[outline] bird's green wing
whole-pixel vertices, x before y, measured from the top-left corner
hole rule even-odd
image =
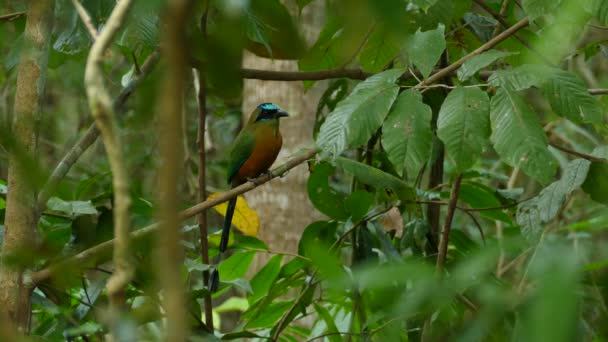
[[[253,149],[255,141],[253,134],[250,132],[242,131],[236,138],[232,146],[229,157],[228,164],[228,183],[230,183],[241,167],[247,160],[251,156]]]

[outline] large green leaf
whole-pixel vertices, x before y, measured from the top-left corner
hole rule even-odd
[[[418,90],[414,89],[410,89],[401,93],[388,115],[383,127],[383,131],[382,142],[390,160],[399,174],[403,174],[404,169],[409,177],[414,177],[429,158],[432,144],[432,133],[430,124],[432,113],[431,108],[422,102],[422,96]]]
[[[252,260],[255,253],[254,251],[247,251],[234,254],[227,259],[222,262],[219,266],[219,272],[221,276],[221,281],[226,282],[240,278],[244,276]]]
[[[608,25],[608,0],[594,0],[592,3],[591,9],[592,13],[597,20],[603,25]]]
[[[398,87],[395,83],[396,79],[403,73],[403,69],[391,69],[375,75],[360,83],[347,98],[340,102],[321,127],[317,139],[317,144],[323,157],[336,157],[349,147],[357,147],[367,142],[381,125],[398,93]]]
[[[309,198],[312,203],[319,211],[328,216],[335,219],[341,220],[345,219],[349,216],[344,207],[344,202],[345,196],[341,194],[329,184],[329,177],[335,173],[335,168],[330,164],[326,162],[322,162],[315,165],[311,172],[307,182],[307,189]]]
[[[592,162],[588,173],[587,178],[582,186],[583,190],[590,195],[593,200],[604,204],[608,204],[608,163],[604,162]],[[608,146],[600,146],[593,151],[592,154],[597,157],[608,159]]]
[[[495,71],[488,80],[490,84],[496,87],[501,86],[516,90],[523,90],[534,86],[537,87],[544,83],[556,69],[548,66],[531,64],[526,64],[512,69]]]
[[[525,102],[523,98],[514,91],[506,88],[499,88],[496,94],[491,101],[491,110],[490,114],[492,130],[491,140],[495,149],[503,160],[511,166],[519,167],[527,174],[543,183],[547,183],[555,173],[557,165],[555,160],[547,148],[547,139],[537,117]]]
[[[565,169],[562,177],[545,188],[535,197],[518,205],[517,218],[517,223],[521,226],[523,235],[530,239],[536,239],[542,232],[541,224],[551,221],[556,215],[568,196],[585,182],[590,166],[590,162],[584,159],[575,159],[570,162]]]
[[[270,289],[276,278],[278,277],[280,270],[283,255],[276,255],[271,258],[263,268],[259,271],[256,274],[251,280],[250,284],[253,292],[248,298],[249,304],[253,303],[264,296]]]
[[[428,77],[439,60],[446,46],[446,42],[444,36],[444,24],[439,24],[436,29],[423,32],[419,29],[410,40],[408,44],[408,54],[413,65],[420,71],[424,78]]]
[[[497,198],[495,190],[484,185],[484,184],[473,182],[466,182],[461,185],[459,192],[459,199],[471,206],[473,208],[482,208],[499,207],[502,205],[501,201]],[[479,211],[479,214],[492,220],[498,220],[510,224],[512,223],[511,217],[503,212],[503,209],[497,209],[495,210],[483,210]]]
[[[553,109],[556,113],[576,123],[586,122],[598,124],[602,122],[603,111],[597,99],[588,93],[585,83],[572,72],[561,70],[556,70],[544,85],[543,90]]]
[[[458,79],[461,81],[465,81],[474,75],[480,70],[490,65],[496,61],[504,57],[516,54],[515,52],[508,52],[496,50],[490,50],[480,54],[472,57],[464,62],[457,72]]]
[[[411,2],[419,7],[424,11],[426,12],[429,8],[435,4],[438,0],[411,0]]]
[[[490,134],[489,127],[489,100],[487,94],[478,88],[464,88],[460,87],[453,90],[446,98],[440,110],[437,125],[437,135],[442,140],[445,145],[448,157],[456,166],[459,171],[463,171],[473,166],[477,158],[482,152],[487,143]]]
[[[369,37],[365,46],[359,56],[359,60],[363,69],[372,72],[377,72],[383,70],[389,62],[393,60],[399,53],[399,46],[385,29],[375,29]]]
[[[558,7],[561,1],[562,0],[523,0],[522,5],[525,12],[528,16],[531,21],[532,21],[541,16],[550,13]]]

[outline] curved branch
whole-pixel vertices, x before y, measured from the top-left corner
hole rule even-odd
[[[116,247],[114,251],[114,258],[115,271],[107,282],[107,289],[112,310],[116,314],[124,303],[124,295],[128,284],[132,278],[134,272],[133,267],[129,259],[129,216],[130,198],[128,180],[128,175],[124,161],[121,142],[114,119],[114,108],[109,94],[104,84],[103,69],[103,54],[107,50],[125,21],[133,0],[122,0],[116,4],[103,30],[94,42],[88,55],[85,72],[85,84],[91,112],[102,136],[112,173],[112,180],[114,191],[114,234],[116,242]],[[117,325],[112,323],[112,331]],[[111,333],[115,335],[115,330]]]
[[[307,161],[316,155],[317,150],[308,150],[298,155],[294,155],[293,158],[284,164],[272,170],[272,175],[265,174],[252,181],[241,185],[226,192],[220,194],[216,197],[197,204],[180,212],[179,219],[184,220],[194,216],[205,210],[213,207],[239,195],[252,190],[276,177],[280,177],[293,168]],[[36,284],[42,282],[63,269],[70,267],[84,267],[88,265],[105,262],[113,249],[117,239],[112,239],[99,244],[72,256],[31,274],[31,281]],[[158,222],[134,231],[130,235],[131,240],[138,240],[149,236],[158,229]]]
[[[38,196],[37,203],[38,211],[42,210],[62,179],[63,180],[71,168],[82,155],[96,140],[100,133],[95,123],[92,123],[83,136],[77,141],[63,157],[57,165]],[[115,111],[119,110],[125,103],[137,85],[149,75],[158,62],[160,54],[156,51],[148,56],[141,68],[141,73],[137,75],[123,88],[121,92],[115,100],[113,106]]]

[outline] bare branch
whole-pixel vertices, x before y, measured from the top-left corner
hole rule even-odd
[[[437,270],[440,274],[442,272],[444,267],[447,255],[447,250],[453,217],[455,212],[456,206],[458,199],[458,194],[462,178],[462,174],[460,172],[456,177],[452,186],[449,203],[446,216],[444,225],[441,234],[441,238],[439,244],[438,254],[437,261]]]
[[[0,21],[5,21],[3,20],[10,21],[16,19],[27,14],[26,13],[25,11],[20,11],[22,12],[17,12],[4,15],[0,15]]]
[[[473,51],[459,59],[459,60],[440,70],[418,84],[418,87],[427,86],[436,82],[458,69],[464,62],[472,57],[492,48],[504,40],[515,34],[519,30],[529,25],[529,20],[525,18],[500,34]]]
[[[85,133],[63,157],[57,165],[38,196],[37,203],[37,207],[39,211],[43,209],[46,203],[55,190],[58,185],[65,177],[71,168],[82,155],[96,140],[100,132],[94,122]],[[141,81],[147,77],[159,61],[159,53],[156,51],[149,55],[141,68],[141,73],[135,76],[123,89],[114,102],[113,106],[116,111],[124,105],[126,101],[133,92],[134,88],[141,83]]]
[[[199,76],[195,80],[195,87],[197,94],[199,112],[198,121],[199,126],[198,131],[197,142],[199,158],[199,168],[198,181],[199,201],[202,202],[207,198],[206,189],[206,151],[205,140],[207,109],[207,93],[206,76],[204,70],[201,68],[194,74]],[[201,259],[204,264],[209,264],[208,238],[207,210],[203,210],[198,216],[199,233],[201,242],[200,248],[201,254]],[[214,328],[213,317],[213,310],[211,294],[210,293],[203,297],[205,317],[206,324],[213,333]],[[209,5],[208,0],[205,4],[205,9],[200,20],[200,29],[204,40],[207,40],[207,22]],[[203,280],[203,285],[209,288],[209,271],[207,270],[202,272]]]
[[[80,0],[72,0],[72,2],[77,12],[83,23],[87,29],[90,35],[93,40],[96,40],[98,36],[98,32],[94,25],[92,20],[90,16],[87,11],[79,1]]]
[[[608,163],[608,160],[598,157],[580,152],[573,150],[567,148],[552,142],[550,142],[549,145],[561,151],[574,156],[588,160],[592,162]]]
[[[365,72],[361,69],[345,69],[341,68],[315,71],[273,71],[242,68],[241,71],[241,76],[246,79],[272,80],[275,81],[301,81],[312,80],[310,81],[323,80],[337,78],[348,78],[358,80],[363,80],[373,75],[373,73]]]
[[[101,133],[112,173],[112,179],[114,191],[114,233],[116,244],[114,251],[114,262],[115,270],[106,285],[111,306],[115,319],[111,326],[112,330],[116,329],[118,313],[124,304],[126,287],[133,277],[134,269],[130,261],[129,246],[129,215],[130,199],[128,177],[122,151],[122,144],[114,120],[114,108],[109,94],[104,84],[103,71],[103,56],[125,21],[133,0],[122,0],[116,4],[103,30],[94,42],[88,55],[85,72],[85,84],[91,112]],[[111,334],[116,335],[115,330]]]
[[[164,73],[160,95],[158,116],[160,121],[158,126],[161,163],[159,174],[160,213],[161,221],[158,234],[158,267],[160,282],[163,289],[163,301],[165,310],[166,326],[166,341],[185,341],[188,335],[189,325],[186,318],[186,296],[181,274],[181,266],[183,262],[183,249],[180,242],[181,236],[178,214],[179,209],[178,192],[178,179],[180,179],[181,151],[180,147],[182,143],[181,138],[182,115],[175,113],[182,113],[184,101],[185,84],[187,77],[188,54],[185,33],[189,15],[191,2],[186,0],[167,1],[162,48],[162,54],[166,57],[167,67]]]
[[[194,216],[202,211],[213,207],[239,195],[252,190],[276,177],[280,177],[293,168],[305,162],[314,157],[317,152],[316,150],[309,150],[293,156],[288,162],[272,170],[272,175],[265,174],[250,182],[248,182],[221,194],[213,198],[197,204],[180,212],[179,218],[181,221]],[[104,242],[63,260],[31,274],[31,278],[34,283],[39,283],[67,267],[82,267],[89,266],[106,261],[116,242],[116,238]],[[131,239],[136,240],[145,238],[149,236],[158,229],[158,222],[135,231],[130,234]]]
[[[500,11],[497,16],[504,19],[504,17],[508,8],[510,1],[511,0],[503,0]],[[494,30],[492,36],[493,37],[497,36],[500,32],[501,25],[502,25],[500,21],[498,21],[497,25],[496,25]]]

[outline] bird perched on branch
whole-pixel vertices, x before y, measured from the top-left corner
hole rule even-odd
[[[253,111],[248,121],[236,138],[232,145],[228,163],[228,182],[233,188],[259,176],[265,172],[269,172],[269,168],[275,160],[282,146],[282,137],[279,130],[279,118],[288,116],[288,113],[282,110],[276,105],[272,103],[262,103]],[[237,200],[236,196],[228,202],[219,248],[221,258],[227,248],[232,220]],[[210,291],[215,292],[219,285],[219,272],[215,269],[211,272]]]

